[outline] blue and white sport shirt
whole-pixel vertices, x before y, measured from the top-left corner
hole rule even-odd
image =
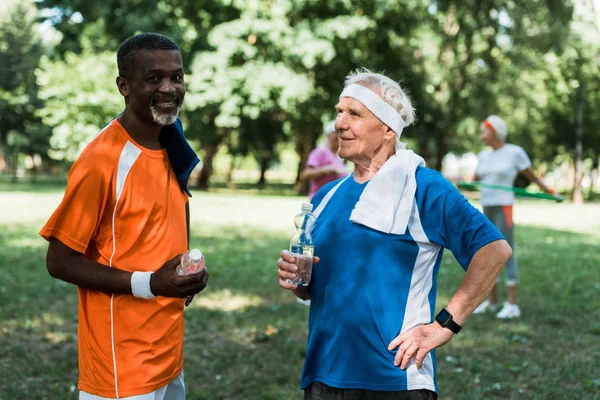
[[[307,353],[301,380],[301,388],[305,388],[315,381],[337,388],[352,388],[381,391],[397,391],[423,389],[437,391],[435,376],[435,351],[427,356],[421,369],[417,370],[413,359],[405,371],[394,365],[393,360],[397,350],[387,351],[388,345],[399,333],[418,325],[432,323],[436,297],[436,279],[444,248],[450,249],[462,267],[466,270],[473,256],[481,247],[503,237],[490,221],[466,200],[451,183],[435,170],[419,167],[416,173],[417,187],[415,202],[406,232],[402,235],[386,234],[352,222],[348,219],[367,183],[359,184],[350,177],[338,189],[318,217],[314,233],[315,254],[322,260],[314,268],[310,288],[311,299]],[[323,187],[312,200],[315,209],[325,196],[339,181],[334,181]]]

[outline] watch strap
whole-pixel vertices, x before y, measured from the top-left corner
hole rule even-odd
[[[454,334],[458,334],[461,331],[462,327],[453,320],[453,315],[449,312],[448,312],[445,308],[440,311],[436,317],[436,321],[443,327],[447,328],[453,332]],[[447,318],[443,319],[443,315],[447,315]]]
[[[463,326],[458,325],[455,321],[451,320],[449,320],[446,325],[445,327],[451,330],[454,334],[458,334],[461,331],[462,327]]]

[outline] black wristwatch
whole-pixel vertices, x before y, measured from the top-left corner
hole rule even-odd
[[[458,325],[453,319],[453,317],[444,307],[437,315],[435,319],[441,326],[447,328],[453,332],[454,334],[458,334],[461,330],[462,326]]]

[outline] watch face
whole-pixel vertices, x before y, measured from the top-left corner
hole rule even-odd
[[[439,325],[445,326],[452,318],[451,314],[445,309],[442,309],[439,313],[435,320],[441,324]]]

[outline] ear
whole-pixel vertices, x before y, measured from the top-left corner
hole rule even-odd
[[[395,139],[396,134],[391,128],[386,125],[384,125],[385,129],[384,135],[384,139],[387,140]]]
[[[116,79],[116,84],[120,93],[122,94],[122,96],[126,97],[129,95],[128,90],[128,85],[126,79],[120,76],[119,75]]]

